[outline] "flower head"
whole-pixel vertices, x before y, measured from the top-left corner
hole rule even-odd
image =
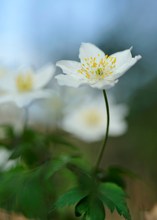
[[[53,65],[47,65],[47,66],[43,68],[36,72],[33,70],[29,68],[22,68],[12,73],[8,73],[4,78],[1,84],[1,90],[5,93],[1,95],[0,99],[0,103],[9,102],[15,102],[17,106],[22,107],[29,105],[32,101],[36,99],[48,97],[50,95],[50,91],[47,89],[43,89],[43,88],[51,79],[54,73],[55,69]]]
[[[80,48],[79,59],[80,57],[80,62],[64,60],[56,62],[56,65],[62,69],[65,74],[66,75],[60,74],[55,77],[60,85],[72,86],[73,87],[78,87],[83,84],[86,84],[92,87],[100,89],[107,89],[113,86],[118,82],[118,78],[121,76],[135,64],[142,57],[139,55],[132,58],[131,52],[131,48],[120,52],[115,53],[109,56],[107,55],[101,50],[94,45],[90,43],[83,43]]]
[[[36,125],[45,126],[52,129],[56,128],[59,123],[60,120],[62,115],[63,105],[63,101],[60,95],[56,92],[52,92],[50,97],[34,104],[30,107],[29,115],[30,117],[30,123],[28,123],[32,126]]]
[[[86,103],[82,103],[80,106],[65,113],[63,120],[62,127],[64,130],[69,132],[73,134],[81,139],[86,141],[89,142],[101,140],[101,139],[104,135],[104,132],[106,128],[107,122],[107,118],[106,111],[104,107],[103,98],[96,98],[95,96],[94,101]],[[111,117],[109,135],[112,136],[117,136],[121,135],[125,133],[127,129],[127,124],[125,120],[125,116],[127,115],[128,111],[126,105],[119,104],[117,105],[116,105],[111,98],[112,101],[110,103],[111,109],[111,113],[110,111]]]

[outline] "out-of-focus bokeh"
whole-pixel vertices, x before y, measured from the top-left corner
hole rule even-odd
[[[127,132],[123,135],[115,138],[111,137],[108,143],[106,154],[103,161],[103,165],[116,164],[132,169],[142,180],[145,184],[143,189],[137,185],[130,185],[131,193],[138,191],[133,198],[141,209],[149,210],[157,200],[157,191],[156,187],[157,181],[157,86],[157,63],[156,59],[157,47],[157,23],[156,25],[157,15],[156,11],[157,5],[157,1],[151,0],[84,0],[77,1],[71,0],[44,0],[17,0],[13,1],[5,0],[1,0],[0,5],[0,61],[1,65],[15,66],[24,65],[30,65],[36,68],[51,62],[54,63],[58,60],[63,59],[78,60],[78,53],[81,42],[89,42],[93,43],[102,49],[108,54],[129,48],[133,46],[132,55],[141,54],[143,58],[130,70],[121,78],[119,82],[110,92],[114,96],[117,103],[124,103],[128,105],[129,113],[127,118],[128,128]],[[89,150],[94,154],[99,150],[93,145],[89,145],[85,151]],[[57,73],[62,72],[58,68]]]

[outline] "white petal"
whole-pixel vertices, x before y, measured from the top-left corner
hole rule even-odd
[[[134,65],[135,65],[136,62],[142,58],[139,54],[138,56],[136,56],[133,58],[128,62],[123,64],[123,65],[116,69],[116,70],[113,74],[113,79],[117,79],[118,78],[124,74],[126,72]]]
[[[58,74],[60,75],[55,76],[55,77],[57,80],[59,85],[66,86],[68,86],[76,88],[80,86],[81,84],[85,84],[86,82],[81,79],[76,79],[75,77],[68,75]]]
[[[37,99],[46,98],[50,96],[51,96],[51,90],[37,90],[39,91],[35,91],[26,93],[16,93],[9,95],[4,96],[0,98],[0,103],[12,102],[16,104],[19,108],[24,107],[30,105],[33,101]]]
[[[111,115],[110,120],[111,118],[110,122],[110,126],[109,135],[112,136],[118,136],[122,135],[126,132],[127,128],[128,128],[127,123],[125,119],[128,114],[129,110],[127,106],[123,104],[116,104],[116,106],[113,102],[111,105],[111,103],[109,104],[113,107],[111,108],[110,109],[110,117]]]
[[[108,89],[114,86],[118,81],[119,80],[111,80],[113,81],[105,80],[100,80],[96,82],[97,83],[91,84],[89,85],[94,88],[101,89],[101,90],[104,89]]]
[[[14,92],[16,91],[16,86],[14,78],[12,75],[12,73],[8,73],[1,81],[1,85],[0,86],[3,91]]]
[[[37,90],[39,91],[32,92],[25,94],[16,96],[14,101],[18,107],[24,107],[29,105],[34,101],[38,99],[47,98],[51,96],[51,90]]]
[[[13,96],[9,94],[10,95],[5,94],[7,95],[0,96],[0,104],[5,103],[12,102],[13,98],[12,99]]]
[[[54,65],[50,64],[46,66],[41,68],[37,73],[38,74],[34,74],[34,89],[38,89],[43,87],[50,81],[53,76],[55,72],[55,68]]]
[[[82,63],[83,61],[84,63],[84,59],[90,57],[98,57],[98,53],[100,58],[101,58],[105,56],[105,53],[93,44],[89,43],[82,43],[79,51],[79,57]]]
[[[111,57],[115,57],[116,59],[116,68],[118,68],[123,65],[127,62],[129,62],[132,58],[131,50],[133,48],[128,49],[123,51],[117,52],[111,55]]]
[[[116,68],[118,68],[122,66],[126,63],[131,62],[133,58],[131,53],[132,47],[131,48],[123,51],[112,54],[111,57],[115,57],[116,59]],[[138,60],[142,58],[141,57],[140,55],[139,55],[134,58],[138,57]]]
[[[58,61],[56,64],[56,66],[60,67],[64,73],[69,74],[73,74],[74,76],[74,73],[77,78],[77,75],[80,75],[78,72],[79,69],[81,69],[81,63],[75,61],[65,60],[60,60],[62,61]]]
[[[126,133],[128,126],[125,120],[120,120],[118,121],[118,120],[113,123],[110,123],[109,135],[114,137],[124,135],[122,134]]]

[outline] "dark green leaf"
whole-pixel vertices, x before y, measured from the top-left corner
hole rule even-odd
[[[1,173],[0,178],[0,207],[8,211],[13,211],[22,213],[26,216],[30,218],[41,219],[46,219],[47,214],[49,210],[53,200],[53,191],[51,182],[46,181],[45,182],[43,177],[44,173],[40,173],[42,169],[40,167],[36,169],[31,171],[25,170],[22,167],[18,167],[3,173]],[[48,198],[51,198],[51,201],[49,202]]]
[[[115,184],[111,183],[103,183],[99,185],[100,194],[99,198],[103,201],[110,210],[112,212],[113,212],[115,208],[119,214],[123,216],[126,220],[130,220],[131,218],[128,207],[127,206],[126,199],[126,195],[122,188],[121,188]]]
[[[83,219],[86,220],[104,220],[105,218],[105,210],[102,201],[96,197],[94,197],[86,196],[85,198],[81,199],[77,205],[76,204],[75,211],[75,215],[78,217],[83,216]]]
[[[118,185],[124,189],[126,188],[126,186],[125,177],[136,178],[137,178],[137,175],[135,174],[131,171],[125,168],[120,167],[115,165],[116,166],[111,166],[106,170],[102,170],[98,171],[97,175],[99,180],[103,182],[110,182],[114,183]]]
[[[78,180],[79,185],[81,189],[90,191],[91,189],[91,191],[96,189],[97,187],[95,185],[95,180],[91,174],[85,169],[83,169],[80,167],[72,163],[68,163],[67,166],[67,168],[75,174]]]
[[[73,188],[71,189],[67,192],[60,196],[59,198],[54,205],[54,208],[61,208],[65,206],[68,206],[73,205],[79,201],[81,199],[87,195],[87,192],[83,191],[78,188]]]
[[[86,197],[85,197],[78,202],[75,208],[75,216],[78,217],[82,216],[82,215],[86,214],[86,213],[88,209],[88,203],[89,203],[88,199],[89,199],[87,195]]]
[[[71,156],[63,155],[58,158],[55,158],[50,161],[48,167],[46,175],[46,178],[50,178],[52,176],[58,171],[59,171],[67,165],[67,163],[68,163],[75,157]]]

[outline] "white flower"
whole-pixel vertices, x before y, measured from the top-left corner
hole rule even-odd
[[[0,85],[1,89],[4,93],[0,94],[0,103],[8,102],[12,102],[16,103],[17,106],[22,107],[29,105],[33,100],[47,97],[49,96],[51,92],[47,89],[43,89],[43,88],[51,79],[54,74],[55,69],[53,65],[47,65],[47,66],[40,69],[39,71],[35,72],[34,70],[26,68],[20,69],[19,70],[12,73],[8,73],[4,78],[1,84]]]
[[[45,126],[48,128],[56,128],[58,123],[59,123],[62,113],[63,107],[63,101],[58,93],[54,92],[52,92],[51,96],[46,99],[42,100],[39,102],[37,102],[30,107],[29,115],[30,117],[29,124],[34,126],[35,125]]]
[[[107,120],[105,105],[103,101],[103,98],[94,98],[94,101],[87,103],[82,104],[80,107],[77,107],[66,114],[63,120],[62,127],[65,131],[67,131],[84,140],[89,142],[101,140],[104,135],[106,130]],[[127,124],[125,120],[125,116],[127,115],[128,111],[127,106],[122,104],[118,105],[114,104],[112,100],[110,103],[110,124],[109,135],[112,136],[117,136],[121,135],[125,133],[127,129]]]
[[[79,54],[80,62],[64,60],[59,61],[55,64],[62,69],[65,74],[60,74],[55,77],[60,85],[72,86],[73,87],[78,87],[83,84],[87,84],[94,88],[103,89],[107,89],[113,86],[118,82],[118,78],[121,76],[135,64],[141,57],[140,55],[133,57],[131,53],[131,48],[120,52],[115,53],[110,56],[107,55],[102,51],[94,45],[90,43],[82,43]]]
[[[77,89],[69,87],[61,87],[57,85],[54,81],[52,86],[54,91],[56,92],[52,92],[50,97],[48,98],[35,103],[30,107],[29,112],[29,125],[37,126],[46,127],[52,129],[59,127],[63,117],[64,113],[74,108],[78,105],[84,101],[88,101],[89,97],[88,95],[84,95],[90,93],[91,96],[96,91],[86,87],[79,88]]]

